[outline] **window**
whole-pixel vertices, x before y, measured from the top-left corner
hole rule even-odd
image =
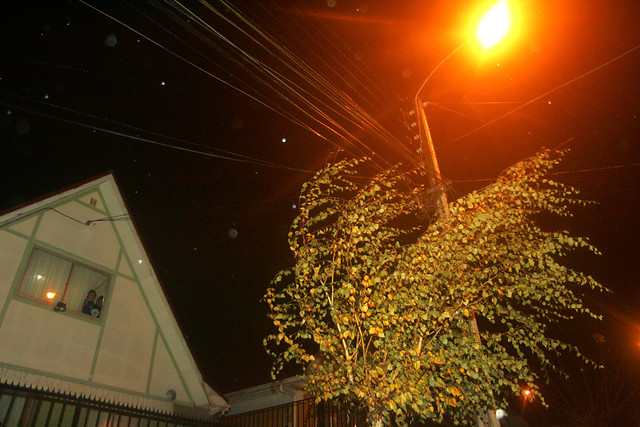
[[[96,317],[100,316],[109,281],[109,275],[89,267],[39,248],[34,248],[18,290],[18,294],[52,305],[63,302],[68,310],[82,313]]]

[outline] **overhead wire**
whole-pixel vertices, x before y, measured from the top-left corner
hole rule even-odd
[[[308,130],[320,138],[330,143],[335,144],[335,142],[329,139],[312,128],[303,124],[284,112],[276,108],[248,92],[216,75],[198,65],[159,43],[148,36],[128,25],[109,14],[88,3],[84,0],[77,0],[81,3],[110,19],[143,38],[167,53],[189,65],[226,86],[231,88],[246,96],[261,105]],[[344,147],[337,145],[341,148],[348,150]]]
[[[443,110],[451,113],[456,114],[462,117],[483,123],[488,123],[486,120],[449,108],[446,107],[440,103],[429,102],[428,105],[432,105]],[[537,142],[542,149],[543,145],[541,143],[539,138],[510,129],[503,126],[499,126],[494,124],[493,126],[499,129],[506,131],[515,135],[522,136]]]
[[[324,31],[319,30],[314,33],[309,32],[309,28],[316,28],[315,20],[307,20],[303,26],[298,19],[291,19],[286,23],[290,25],[282,25],[282,21],[274,14],[270,10],[269,6],[278,7],[280,12],[287,13],[285,9],[277,4],[268,5],[260,4],[261,9],[271,17],[281,23],[281,28],[286,32],[287,38],[295,39],[295,45],[305,47],[316,60],[322,63],[325,68],[331,70],[332,74],[338,78],[355,93],[359,91],[350,81],[345,78],[344,73],[352,77],[354,82],[360,82],[362,77],[372,83],[371,78],[365,73],[360,73],[357,77],[353,70],[359,70],[359,68],[351,58],[343,52],[347,45],[343,45],[340,50],[328,35],[332,35],[332,31],[325,27]],[[370,88],[382,86],[381,81],[376,84],[369,84],[361,83],[360,85],[370,97],[366,96],[361,97],[372,109],[388,104],[387,100],[384,100]],[[332,90],[342,99],[353,100],[345,92],[334,85],[325,85],[327,89]],[[331,46],[335,49],[328,49],[316,41],[320,39]],[[304,14],[289,1],[289,7],[293,8],[299,16]],[[326,81],[326,78],[312,68],[308,69]],[[253,22],[261,20],[258,14],[252,13]],[[333,66],[338,66],[343,73],[336,71]],[[345,63],[353,64],[353,67],[346,67]],[[324,34],[321,38],[317,37],[317,34]],[[330,63],[326,58],[334,59]],[[377,104],[368,100],[377,100]],[[337,57],[335,53],[340,54],[341,58]],[[295,31],[288,28],[293,27]]]
[[[188,9],[179,6],[178,10],[187,16],[189,20],[196,22],[242,54],[237,58],[235,58],[223,49],[216,45],[211,39],[196,31],[191,25],[187,25],[186,21],[181,22],[179,17],[165,9],[163,11],[190,33],[211,47],[215,48],[217,52],[233,63],[238,67],[246,74],[261,82],[266,87],[272,90],[269,83],[244,64],[247,60],[252,61],[254,66],[260,67],[259,62],[245,51],[239,48],[225,36],[209,25],[196,14],[193,13]],[[204,58],[213,63],[213,61],[206,55],[187,42],[182,38],[171,32],[148,16],[144,15],[151,21],[195,52],[200,54]],[[293,100],[285,96],[279,91],[274,91],[277,95],[289,102],[290,105],[300,110],[319,123],[325,125],[315,117],[307,113]],[[299,122],[292,114],[283,108],[282,113],[295,121]],[[264,93],[254,90],[256,97],[260,96],[264,96]],[[276,82],[281,85],[284,80],[280,79]],[[353,144],[350,140],[346,139],[347,144]],[[168,2],[171,4],[181,4],[178,2]],[[334,130],[328,126],[324,125],[330,130]],[[278,108],[276,103],[273,108]],[[311,127],[304,125],[308,129]],[[343,136],[338,133],[337,136]]]
[[[223,2],[227,8],[226,12],[234,12],[241,20],[244,24],[248,26],[277,51],[279,55],[274,55],[265,45],[235,23],[205,2],[200,2],[219,17],[223,19],[240,31],[277,60],[282,62],[282,58],[289,58],[291,62],[284,62],[286,66],[300,76],[307,79],[305,83],[310,83],[315,84],[319,92],[323,93],[333,91],[333,96],[328,98],[333,101],[340,96],[340,92],[335,92],[335,88],[327,82],[324,78],[293,55],[285,48],[266,33],[259,29],[249,20],[231,5]],[[282,86],[284,84],[285,89],[292,90],[291,86],[287,86],[292,83],[290,79],[284,79],[281,74],[276,73],[270,68],[265,69],[271,77],[276,79],[275,82]],[[360,114],[354,114],[353,111],[349,111],[354,117],[352,124],[362,128],[362,123],[366,123],[367,118],[363,116],[361,109],[355,108]],[[311,104],[314,109],[314,114],[310,117],[315,120],[317,115],[323,116],[326,120],[332,120],[332,124],[337,125],[337,123],[327,116],[322,109],[318,109],[315,105]],[[209,28],[207,29],[216,32],[196,14],[189,12],[189,21],[193,20]],[[244,55],[243,59],[251,59],[257,67],[262,67],[264,64],[255,60],[253,56],[249,55],[246,51],[242,51]],[[350,104],[354,104],[352,100],[345,95],[342,99],[341,108],[344,108]],[[167,3],[176,7],[183,7],[180,2],[172,1],[167,1]],[[301,90],[307,92],[306,89],[297,86],[297,90]],[[235,44],[227,39],[228,43],[236,48]],[[378,131],[374,128],[369,127],[369,131]],[[298,66],[298,68],[291,66],[295,62]],[[375,154],[374,150],[370,150],[369,154]],[[298,98],[300,93],[294,92]],[[335,113],[335,108],[329,106]],[[316,78],[310,82],[309,78]],[[187,13],[183,8],[182,13]],[[338,125],[339,128],[344,129],[343,127]],[[386,136],[378,135],[383,138]],[[302,75],[300,69],[304,72]],[[354,136],[349,134],[350,137]]]
[[[634,47],[629,49],[624,52],[605,62],[576,77],[569,80],[533,98],[519,106],[503,114],[472,130],[461,135],[450,141],[445,145],[443,147],[458,141],[504,118],[539,100],[544,97],[589,75],[632,53],[640,48],[640,44]]]
[[[13,96],[22,100],[43,105],[50,108],[61,110],[89,118],[113,124],[129,129],[181,143],[204,148],[215,151],[238,157],[237,161],[245,160],[246,162],[261,166],[276,168],[300,172],[312,173],[313,171],[280,164],[264,160],[234,152],[170,136],[113,120],[101,117],[51,103],[27,98],[23,96],[9,93],[0,89],[0,94],[7,94]],[[1,100],[0,103],[17,109],[27,110],[27,108],[7,103]],[[235,160],[227,156],[218,156],[217,158],[228,160]],[[179,150],[183,147],[166,145]],[[199,152],[193,151],[193,153],[200,154],[205,154],[205,152]],[[84,127],[90,127],[94,128],[95,126],[88,124]],[[28,110],[32,112],[36,110]]]
[[[348,136],[348,139],[362,142],[325,112],[302,94],[309,96],[326,108],[348,120],[354,125],[366,131],[362,124],[367,122],[361,114],[354,114],[353,109],[346,108],[354,102],[343,92],[339,91],[320,74],[310,67],[267,33],[263,31],[230,4],[221,2],[245,24],[277,51],[277,55],[271,52],[270,48],[207,3],[202,2],[207,8],[247,37],[264,51],[270,54],[275,59],[296,75],[304,79],[307,85],[316,88],[318,93],[328,93],[332,95],[325,98],[333,103],[328,103],[306,89],[262,62],[244,50],[239,50],[244,55],[244,59],[250,59],[256,68],[272,78],[278,85],[291,93],[311,108],[314,114],[309,115],[312,120],[317,120],[317,114]],[[205,23],[197,14],[191,14],[190,18],[199,22],[209,30],[222,37],[235,49],[239,49],[235,44],[215,31],[210,25]],[[331,104],[337,104],[342,109],[354,117],[350,118],[342,111]],[[302,110],[299,104],[293,102],[293,106]],[[182,4],[176,1],[169,1],[173,4]],[[373,155],[373,149],[368,153]],[[285,61],[284,57],[290,61]]]
[[[625,164],[605,166],[601,167],[589,168],[577,169],[564,171],[560,171],[548,172],[547,175],[561,175],[579,173],[593,172],[609,170],[613,170],[630,168],[635,167],[640,167],[640,163],[628,163],[630,164]],[[452,180],[452,182],[457,183],[487,182],[491,182],[496,181],[497,177],[493,178],[483,178],[460,180]]]
[[[29,113],[35,115],[82,127],[127,139],[148,143],[154,145],[209,157],[232,161],[252,164],[266,167],[282,169],[308,173],[312,173],[313,171],[285,166],[264,161],[256,161],[245,158],[238,158],[210,153],[199,150],[192,149],[184,147],[180,147],[150,139],[132,135],[105,128],[91,124],[80,122],[76,120],[68,119],[57,116],[0,100],[0,104],[14,109],[24,111]]]

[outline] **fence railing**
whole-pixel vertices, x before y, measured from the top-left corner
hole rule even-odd
[[[334,402],[324,402],[316,403],[313,398],[287,404],[220,418],[217,423],[222,426],[245,427],[345,427],[366,426],[366,413],[352,406]]]
[[[0,427],[159,427],[207,426],[216,424],[214,418],[206,420],[178,417],[132,409],[76,397],[40,392],[9,386],[0,386]]]

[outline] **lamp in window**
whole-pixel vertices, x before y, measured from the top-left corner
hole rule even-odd
[[[57,312],[62,312],[66,311],[67,308],[65,303],[61,301],[56,304],[56,306],[52,309]]]

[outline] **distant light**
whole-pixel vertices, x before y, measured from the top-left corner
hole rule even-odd
[[[496,418],[500,419],[499,420],[505,417],[506,416],[506,412],[504,410],[500,409],[496,410]]]
[[[531,394],[531,391],[527,389],[527,390],[524,391],[524,393],[527,397],[528,396]]]
[[[48,99],[49,97],[49,95],[48,94],[44,94],[44,99]]]
[[[548,101],[548,104],[551,104],[551,101]]]
[[[284,144],[287,140],[286,138],[282,138],[281,140]]]
[[[510,19],[508,6],[505,0],[502,0],[484,15],[478,27],[477,36],[485,49],[488,49],[500,41],[507,33],[511,24]]]
[[[53,299],[56,295],[56,293],[54,292],[48,292],[47,291],[46,296],[49,299]]]
[[[160,85],[161,83],[161,86],[164,86],[166,84],[165,81],[161,81]]]
[[[38,274],[37,276],[36,274],[36,279],[39,280],[40,280],[44,277],[43,276]]]
[[[296,204],[292,204],[292,208],[295,209],[297,208],[297,205]]]
[[[142,258],[141,260],[140,258],[138,261],[138,264],[142,264],[143,262]]]

